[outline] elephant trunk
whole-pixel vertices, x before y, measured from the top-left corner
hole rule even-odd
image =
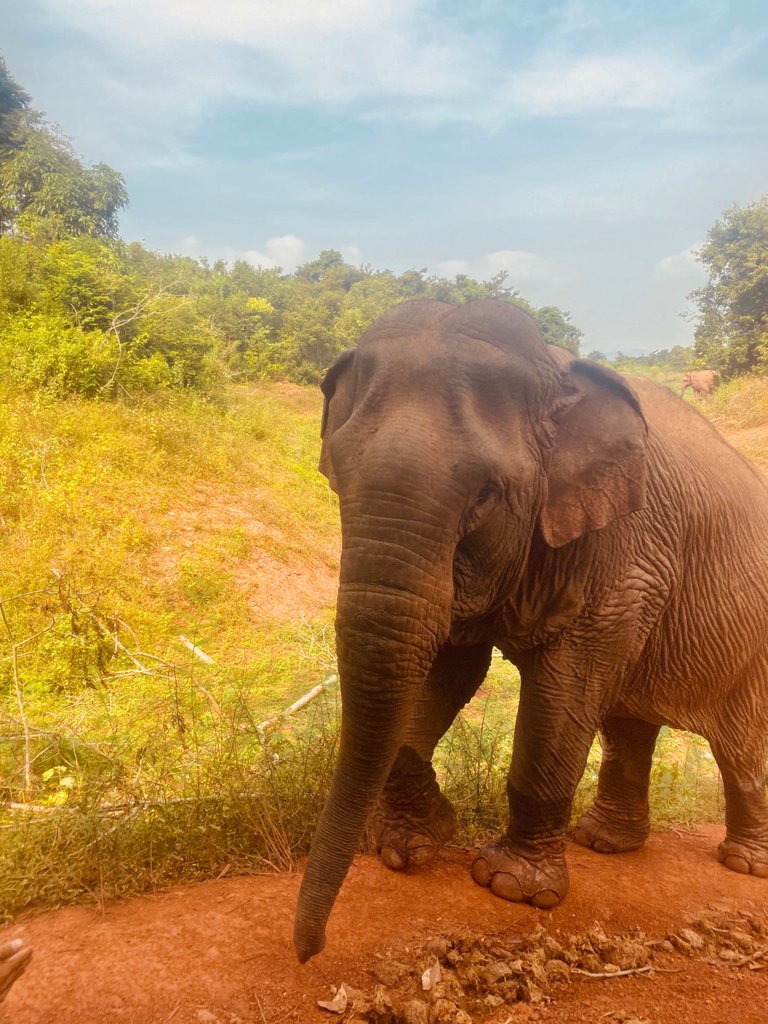
[[[336,629],[342,704],[342,719],[340,749],[329,795],[314,838],[300,892],[293,940],[301,963],[324,948],[326,921],[358,846],[368,817],[383,787],[400,746],[420,688],[442,643],[447,639],[453,594],[451,566],[455,540],[446,535],[445,515],[426,510],[406,529],[401,520],[392,526],[391,507],[356,509],[354,515],[346,515],[342,502],[344,537]]]

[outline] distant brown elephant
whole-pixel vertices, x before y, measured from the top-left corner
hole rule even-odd
[[[709,397],[713,393],[716,376],[716,372],[710,369],[704,369],[702,370],[690,370],[683,377],[681,393],[681,399],[688,387],[691,387],[696,397]]]
[[[568,892],[565,842],[572,800],[597,730],[603,731],[603,759],[595,803],[576,827],[575,840],[603,853],[635,850],[649,834],[649,766],[662,723],[707,736],[723,776],[727,832],[717,854],[734,871],[768,877],[768,489],[758,473],[725,442],[707,420],[666,389],[639,378],[629,382],[608,368],[548,347],[532,319],[512,303],[483,299],[459,307],[419,300],[390,309],[326,375],[321,468],[340,497],[343,542],[336,626],[343,709],[339,759],[303,878],[295,926],[295,946],[302,962],[324,947],[326,922],[372,810],[381,859],[393,869],[428,861],[453,832],[454,812],[438,788],[431,762],[434,746],[485,678],[494,644],[520,669],[522,688],[508,788],[510,819],[505,835],[478,851],[473,878],[502,898],[551,908]]]

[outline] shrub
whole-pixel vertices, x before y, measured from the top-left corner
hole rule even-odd
[[[75,394],[92,397],[107,386],[115,366],[115,353],[102,331],[90,331],[68,324],[58,316],[31,313],[15,316],[0,333],[0,356],[6,377],[10,382],[24,390],[41,390],[60,395]]]

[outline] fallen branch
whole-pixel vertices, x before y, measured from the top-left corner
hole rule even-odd
[[[210,665],[214,664],[214,659],[203,651],[189,639],[183,635],[179,635],[180,640],[188,650],[189,650],[200,660],[205,663]]]
[[[683,968],[661,968],[654,965],[645,965],[645,966],[617,971],[611,972],[603,972],[595,973],[576,968],[571,968],[571,973],[581,975],[593,979],[607,979],[635,975],[639,975],[648,977],[655,973],[682,973],[686,970]]]
[[[211,803],[225,800],[230,797],[245,799],[258,798],[262,795],[257,792],[240,792],[233,794],[212,794],[208,796],[199,795],[195,796],[170,798],[162,800],[150,800],[138,801],[131,803],[125,802],[114,804],[100,804],[94,810],[110,815],[122,813],[132,817],[140,811],[170,806],[194,803]],[[47,807],[38,805],[6,801],[0,801],[0,806],[11,810],[30,811],[34,813],[50,814],[69,809],[67,804]]]
[[[56,809],[56,808],[24,803],[3,801],[4,802],[0,802],[0,806],[13,810],[29,811],[35,813],[48,813]]]
[[[276,716],[263,721],[256,726],[256,730],[261,737],[266,731],[294,713],[302,709],[323,692],[329,686],[337,681],[337,675],[333,674],[321,683],[314,687],[290,706]]]
[[[612,972],[591,972],[576,968],[571,968],[571,974],[578,974],[591,979],[609,979],[629,976],[634,975],[649,975],[654,968],[649,965]]]

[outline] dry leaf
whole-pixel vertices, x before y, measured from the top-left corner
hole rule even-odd
[[[336,1014],[343,1014],[347,1008],[348,1002],[348,996],[344,985],[342,984],[338,989],[332,1000],[318,1000],[317,1005],[323,1009]]]
[[[423,972],[421,979],[422,989],[429,992],[435,985],[441,981],[442,977],[442,972],[440,964],[437,958],[435,958],[432,965]]]

